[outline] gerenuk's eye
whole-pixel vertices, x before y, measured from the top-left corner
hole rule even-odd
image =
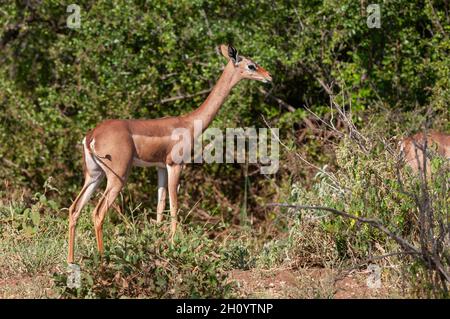
[[[256,66],[251,64],[252,65],[248,65],[248,69],[254,71],[256,71]]]

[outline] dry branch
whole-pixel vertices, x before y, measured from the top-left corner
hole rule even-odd
[[[150,105],[160,104],[164,104],[175,101],[189,99],[198,96],[207,94],[211,92],[212,90],[212,88],[204,90],[191,94],[179,95],[167,98],[165,98],[161,100],[156,102],[150,103]]]
[[[290,112],[295,112],[296,110],[296,108],[279,98],[273,95],[269,92],[263,89],[264,88],[259,88],[259,91],[267,97],[276,102],[280,106],[281,106]]]
[[[405,239],[395,234],[386,228],[379,220],[371,219],[360,217],[335,209],[328,207],[317,206],[301,205],[281,203],[270,203],[265,206],[273,207],[275,206],[282,207],[313,210],[322,210],[327,211],[340,216],[346,218],[352,219],[360,222],[368,224],[373,227],[381,231],[397,242],[405,251],[405,253],[410,254],[415,254],[421,257],[422,260],[426,263],[432,262],[435,269],[450,283],[450,274],[445,270],[443,265],[435,255],[431,255],[407,242]]]

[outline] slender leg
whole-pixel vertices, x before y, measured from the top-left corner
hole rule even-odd
[[[109,179],[107,186],[103,195],[93,212],[93,219],[96,237],[98,250],[101,256],[103,252],[103,244],[102,227],[105,215],[119,194],[123,186],[122,181],[113,179]]]
[[[108,210],[113,204],[125,184],[131,168],[133,160],[134,149],[132,137],[128,134],[116,129],[112,128],[95,135],[95,129],[91,136],[88,147],[85,139],[85,154],[90,154],[90,156],[85,156],[87,169],[98,167],[105,175],[107,179],[107,183],[106,188],[101,198],[92,213],[93,222],[96,236],[97,246],[100,256],[103,252],[103,238],[102,227],[105,216]]]
[[[73,263],[74,259],[74,252],[75,230],[77,221],[83,208],[100,184],[102,180],[104,175],[100,174],[92,178],[89,174],[86,174],[85,182],[82,189],[72,204],[69,209],[69,240],[68,263]]]
[[[165,208],[166,203],[167,183],[167,169],[165,168],[158,168],[158,194],[157,215],[157,223],[161,223],[163,216],[163,212]]]
[[[174,237],[177,225],[177,212],[178,208],[177,195],[177,189],[179,181],[180,174],[182,169],[182,165],[167,165],[168,179],[168,186],[170,206],[171,220],[171,232],[172,242]]]

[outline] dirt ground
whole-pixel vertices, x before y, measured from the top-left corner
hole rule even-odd
[[[0,298],[3,299],[7,298],[10,299],[49,298],[56,298],[55,294],[52,288],[52,282],[50,274],[40,274],[33,277],[29,276],[22,276],[6,278],[0,278]]]
[[[369,288],[367,284],[368,273],[363,271],[354,271],[347,274],[340,274],[328,269],[307,269],[295,270],[282,268],[267,270],[256,269],[248,270],[233,270],[230,274],[230,279],[236,285],[237,297],[244,298],[318,298],[341,299],[378,298],[402,298],[386,287],[376,288]],[[41,274],[34,277],[23,277],[0,279],[0,298],[57,298],[52,288],[51,274]]]
[[[299,270],[283,269],[270,270],[266,271],[258,270],[235,270],[231,273],[231,277],[237,284],[240,297],[245,298],[322,298],[345,299],[386,298],[402,298],[394,292],[381,284],[381,288],[369,288],[367,283],[368,273],[365,271],[354,271],[344,274],[339,274],[331,270],[318,268],[316,269],[303,269]]]

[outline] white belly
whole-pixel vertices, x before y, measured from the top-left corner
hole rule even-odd
[[[148,162],[141,160],[137,158],[133,158],[133,164],[134,166],[143,167],[157,167],[166,168],[166,166],[164,163],[160,162]]]

